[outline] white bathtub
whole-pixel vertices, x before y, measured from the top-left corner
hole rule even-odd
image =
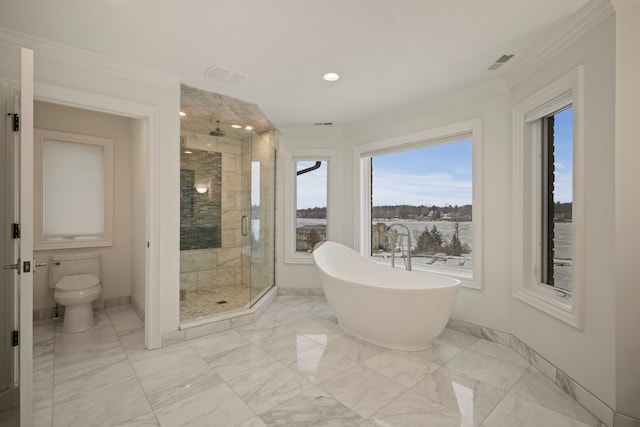
[[[313,258],[321,274],[321,279],[326,298],[336,315],[339,324],[344,331],[365,341],[387,348],[406,351],[416,351],[428,349],[443,330],[452,312],[460,284],[459,280],[430,272],[400,270],[375,263],[346,246],[333,242],[325,242],[313,251]]]

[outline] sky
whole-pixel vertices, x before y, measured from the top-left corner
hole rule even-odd
[[[573,161],[572,150],[573,140],[572,135],[573,119],[572,121],[573,108],[569,108],[555,115],[554,143],[555,147],[554,153],[555,177],[555,183],[554,202],[560,202],[564,203],[572,201],[572,165]]]
[[[463,205],[472,204],[472,141],[468,139],[459,141],[434,145],[372,157],[373,206],[408,204],[432,206]],[[555,202],[568,202],[572,200],[572,108],[556,113],[555,128]],[[326,184],[327,174],[326,161],[320,169],[297,177],[297,208],[301,209],[326,206]],[[297,170],[301,170],[316,163],[315,162],[297,162]]]
[[[327,206],[327,162],[322,160],[322,164],[319,169],[300,175],[296,177],[297,195],[296,194],[297,209],[302,209]],[[296,161],[296,170],[299,171],[315,165],[315,161]]]
[[[398,152],[372,157],[373,181],[373,190],[372,199],[374,206],[407,204],[416,206],[423,205],[431,206],[464,205],[472,203],[472,160],[471,139],[463,141],[433,145],[408,151]]]

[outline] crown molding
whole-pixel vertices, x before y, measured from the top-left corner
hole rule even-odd
[[[52,62],[63,62],[71,65],[79,69],[86,69],[130,80],[164,89],[174,89],[180,81],[178,77],[124,61],[80,49],[23,33],[0,27],[0,44],[11,49],[28,48],[35,52],[36,60],[39,57]]]
[[[592,0],[575,14],[562,29],[557,32],[544,43],[530,53],[517,63],[508,71],[504,75],[504,77],[510,87],[516,86],[534,73],[557,54],[592,29],[606,18],[615,12],[610,1],[627,4],[636,2],[638,0]]]

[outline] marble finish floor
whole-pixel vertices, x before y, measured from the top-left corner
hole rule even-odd
[[[202,290],[186,292],[186,299],[180,302],[180,315],[181,321],[218,314],[232,310],[243,308],[248,305],[251,297],[249,286],[234,285],[230,286],[216,287]]]
[[[36,426],[225,426],[257,427],[262,426],[437,426],[476,427],[551,426],[557,427],[602,426],[598,420],[509,347],[448,329],[444,331],[431,349],[420,352],[405,352],[389,350],[365,343],[343,333],[336,323],[334,315],[323,297],[279,296],[255,323],[152,351],[143,349],[143,326],[128,305],[96,312],[97,326],[90,331],[76,334],[63,334],[60,321],[38,321],[34,331],[34,405]]]

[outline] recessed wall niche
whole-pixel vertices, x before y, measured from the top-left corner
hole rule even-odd
[[[180,250],[216,248],[221,248],[221,187],[222,153],[193,149],[183,150],[181,152],[180,179],[180,195],[181,199],[180,208]]]

